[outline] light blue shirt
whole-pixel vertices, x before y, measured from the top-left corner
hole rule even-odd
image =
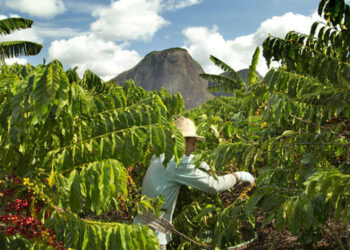
[[[205,172],[196,167],[192,162],[194,155],[188,156],[184,155],[177,167],[174,158],[167,164],[167,167],[163,167],[164,153],[157,158],[154,154],[152,157],[150,165],[143,180],[142,189],[142,195],[152,198],[162,195],[164,196],[165,202],[162,207],[165,211],[161,213],[161,217],[171,222],[173,215],[177,199],[181,185],[186,185],[205,192],[214,193],[226,190],[232,188],[236,183],[236,178],[231,174],[220,176],[215,179]],[[170,234],[167,235],[161,232],[155,231],[161,245],[169,243],[172,239]],[[199,167],[207,170],[211,170],[207,163],[203,162]],[[133,223],[140,223],[136,216]]]

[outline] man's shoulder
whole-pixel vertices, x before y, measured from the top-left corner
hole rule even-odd
[[[194,168],[195,166],[193,162],[195,155],[191,154],[189,156],[183,155],[179,163],[176,163],[174,156],[171,159],[167,164],[167,167],[174,167],[179,168],[177,167],[184,168]],[[153,155],[151,159],[151,165],[158,164],[156,165],[163,164],[165,158],[165,154],[158,155],[160,156]]]
[[[188,156],[184,155],[183,156],[180,161],[179,164],[176,165],[179,167],[184,167],[186,168],[191,167],[189,168],[194,167],[193,163],[194,155],[193,156],[192,154]]]
[[[150,166],[163,166],[163,165],[165,158],[165,154],[163,153],[158,156],[154,154],[153,154],[151,159]],[[167,163],[167,167],[171,167],[172,165],[176,165],[174,158],[173,156],[170,161]]]

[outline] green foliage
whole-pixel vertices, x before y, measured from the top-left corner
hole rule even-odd
[[[35,43],[27,41],[11,41],[7,42],[0,42],[0,55],[1,59],[23,55],[29,56],[38,54],[42,48],[42,45]],[[0,35],[5,35],[10,34],[15,31],[28,28],[31,28],[33,21],[28,19],[20,18],[8,18],[0,20]]]
[[[249,67],[249,72],[247,81],[249,86],[256,84],[259,79],[257,78],[256,73],[256,66],[257,66],[260,53],[260,49],[261,48],[257,47],[253,55],[252,62],[250,66]]]
[[[0,34],[3,35],[11,34],[13,32],[17,30],[29,28],[31,28],[33,21],[28,19],[20,18],[5,18],[7,19],[2,19],[0,22]]]
[[[211,61],[217,66],[221,68],[225,72],[220,75],[208,74],[200,74],[201,77],[209,81],[217,83],[215,85],[208,88],[209,90],[214,92],[223,91],[227,93],[231,93],[242,88],[242,87],[246,88],[256,84],[259,79],[256,75],[256,68],[261,48],[257,47],[254,53],[252,61],[249,67],[249,72],[247,81],[247,85],[244,81],[235,70],[225,63],[219,59],[213,56],[210,56]]]
[[[242,242],[242,224],[254,225],[254,214],[259,207],[268,213],[264,226],[272,221],[277,229],[287,228],[292,233],[297,235],[305,248],[312,248],[320,240],[331,219],[344,226],[349,223],[350,207],[350,106],[349,30],[350,10],[343,0],[322,0],[319,5],[319,14],[325,21],[313,24],[309,36],[290,31],[284,39],[269,36],[263,43],[263,54],[269,66],[272,60],[282,65],[271,69],[262,80],[256,78],[255,71],[260,50],[254,51],[247,86],[234,70],[217,58],[211,57],[212,61],[227,73],[221,76],[203,75],[206,79],[218,82],[218,87],[234,93],[232,97],[215,98],[198,108],[187,111],[185,115],[195,120],[199,134],[206,136],[206,140],[199,142],[197,161],[207,160],[215,177],[215,171],[228,172],[247,170],[257,176],[257,186],[252,196],[247,195],[247,189],[238,195],[232,190],[223,194],[206,195],[189,188],[180,193],[174,219],[175,227],[197,241],[224,248]],[[130,190],[130,180],[136,176],[139,185],[151,154],[165,154],[165,165],[173,156],[179,161],[184,151],[184,139],[172,123],[173,117],[183,112],[183,101],[180,95],[169,95],[166,90],[147,92],[130,81],[121,86],[106,83],[88,70],[81,80],[75,70],[64,71],[60,62],[54,61],[46,65],[33,66],[2,65],[0,79],[0,176],[7,176],[12,173],[23,178],[27,177],[34,182],[35,198],[45,203],[43,211],[35,215],[53,229],[65,246],[74,248],[153,249],[160,248],[155,235],[147,227],[92,219],[100,215],[127,203],[126,199],[133,199],[135,190]],[[161,199],[142,199],[133,209],[148,208],[160,212]],[[0,238],[0,243],[10,246],[35,244],[14,236],[6,239]],[[183,250],[192,248],[191,244],[175,237],[173,246]],[[333,232],[339,248],[345,249],[341,236]],[[131,177],[128,173],[130,166],[138,172]],[[41,183],[48,178],[48,184]]]
[[[65,245],[78,249],[155,249],[159,248],[158,240],[152,230],[145,226],[139,224],[135,225],[131,225],[119,223],[112,223],[93,221],[82,219],[69,213],[64,213],[56,211],[52,215],[47,221],[47,225],[54,229],[58,234],[58,240],[65,242]]]
[[[244,82],[237,72],[234,70],[228,65],[219,59],[213,56],[210,56],[211,61],[216,65],[220,67],[225,73],[222,75],[204,74],[200,74],[201,77],[209,81],[215,82],[219,84],[209,88],[209,90],[216,92],[222,90],[223,90],[227,93],[231,93],[233,90],[243,88],[241,87],[246,86]]]
[[[201,107],[186,113],[198,123],[199,130],[210,140],[201,143],[199,149],[200,159],[204,159],[216,166],[211,170],[225,171],[248,170],[257,175],[257,189],[245,208],[246,214],[251,214],[258,208],[265,210],[269,216],[263,225],[269,224],[273,219],[276,229],[287,227],[290,232],[299,236],[300,242],[309,249],[318,242],[331,220],[335,220],[345,227],[349,222],[350,192],[349,180],[350,130],[350,66],[349,62],[350,40],[349,24],[350,16],[349,6],[342,0],[322,0],[319,6],[319,15],[324,18],[324,23],[317,22],[312,26],[309,36],[290,31],[284,39],[269,36],[263,43],[263,54],[269,66],[272,60],[279,62],[281,66],[277,68],[271,68],[264,78],[259,83],[252,73],[255,68],[258,52],[254,54],[251,66],[248,88],[235,89],[233,97],[217,98],[209,101]],[[332,232],[340,249],[346,249],[341,239],[342,235]],[[221,76],[209,76],[213,80],[217,80],[222,86]],[[231,80],[224,80],[237,83],[236,77],[231,75]],[[227,70],[227,64],[215,63],[220,66]]]
[[[72,70],[64,71],[59,61],[53,61],[48,64],[35,67],[14,65],[10,66],[2,65],[0,77],[0,115],[1,119],[0,134],[0,176],[12,174],[16,176],[29,178],[41,190],[36,193],[36,199],[45,203],[45,212],[36,215],[49,227],[53,229],[66,247],[97,249],[103,248],[120,249],[155,249],[159,247],[157,239],[151,230],[145,227],[91,220],[92,215],[98,216],[122,205],[137,190],[132,190],[128,183],[132,180],[126,169],[135,165],[142,167],[152,153],[158,155],[165,153],[165,165],[174,155],[177,162],[184,154],[184,139],[172,122],[173,117],[181,113],[184,107],[181,95],[170,95],[164,90],[156,92],[147,92],[130,81],[121,86],[106,83],[90,71],[86,71],[82,79]],[[152,207],[153,201],[141,201],[139,205],[146,204]],[[48,185],[41,183],[48,178]]]
[[[29,56],[36,55],[41,51],[42,47],[43,46],[36,43],[27,41],[9,41],[7,42],[1,42],[0,45],[0,49],[2,58],[9,57],[17,57],[22,55]]]

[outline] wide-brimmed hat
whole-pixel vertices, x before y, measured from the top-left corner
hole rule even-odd
[[[193,137],[197,139],[198,140],[202,140],[205,138],[202,136],[197,135],[196,131],[196,127],[194,123],[191,119],[180,116],[174,122],[174,123],[176,126],[181,132],[184,137]]]

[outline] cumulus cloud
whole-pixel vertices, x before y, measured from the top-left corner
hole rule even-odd
[[[62,0],[6,0],[6,5],[11,8],[13,9],[21,12],[30,14],[32,16],[46,18],[51,18],[59,14],[63,13],[66,9],[64,4]]]
[[[91,30],[97,33],[102,38],[116,41],[125,40],[140,40],[147,41],[151,39],[157,30],[170,23],[158,14],[160,10],[160,0],[120,0],[115,2],[112,2],[110,6],[97,9],[91,14],[98,19],[91,25]]]
[[[27,62],[27,59],[23,58],[7,58],[6,57],[5,62],[7,65],[11,65],[15,63],[19,64],[23,64],[23,65],[27,64],[28,60]]]
[[[84,36],[79,36],[66,40],[57,40],[51,43],[49,50],[49,60],[58,59],[64,64],[72,68],[78,66],[77,72],[81,77],[85,70],[89,69],[98,75],[104,80],[108,80],[116,76],[120,73],[136,65],[141,59],[137,51],[125,49],[129,45],[126,43],[119,45],[111,41],[107,42],[92,35],[82,35]]]
[[[195,60],[197,60],[203,67],[205,72],[217,74],[222,71],[209,60],[209,56],[213,55],[230,65],[233,69],[238,70],[249,67],[253,53],[257,46],[260,46],[266,37],[270,34],[277,37],[284,37],[286,33],[292,30],[302,33],[308,34],[312,24],[318,17],[317,15],[307,16],[296,14],[290,12],[280,16],[276,16],[263,21],[255,33],[250,34],[238,37],[233,40],[226,40],[219,32],[215,26],[211,29],[204,27],[190,27],[184,30],[185,42],[184,48],[186,48]],[[267,68],[266,63],[261,54],[257,68],[259,73],[264,74],[267,72]]]

